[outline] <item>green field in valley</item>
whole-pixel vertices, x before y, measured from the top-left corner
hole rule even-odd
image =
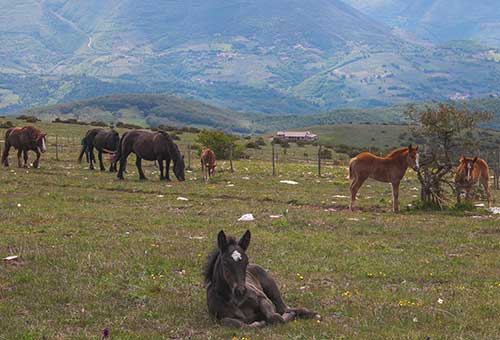
[[[277,176],[271,176],[271,165],[267,157],[235,161],[235,173],[228,172],[229,162],[218,161],[218,173],[209,184],[204,184],[197,160],[183,182],[159,182],[157,169],[148,161],[145,168],[149,181],[139,182],[132,156],[124,181],[118,181],[112,173],[87,170],[87,164],[76,164],[79,140],[88,126],[41,123],[41,127],[49,133],[49,151],[43,155],[40,169],[0,168],[0,258],[17,255],[18,261],[0,261],[0,339],[100,339],[104,327],[110,330],[110,339],[406,339],[500,339],[499,317],[500,309],[500,218],[480,208],[470,211],[451,210],[430,212],[413,209],[419,194],[414,172],[410,170],[401,186],[401,214],[390,213],[390,186],[370,181],[360,191],[359,212],[347,212],[349,185],[346,167],[325,164],[322,178],[317,177],[315,163],[278,162]],[[322,315],[321,321],[298,321],[283,326],[254,330],[235,330],[221,327],[208,316],[201,273],[206,256],[215,244],[216,235],[220,229],[239,237],[246,229],[252,230],[249,258],[268,269],[276,279],[287,303],[316,310]],[[180,142],[181,150],[194,141],[194,135],[182,134]],[[238,222],[238,217],[250,212],[256,217],[254,222]],[[55,134],[64,146],[55,160]],[[303,148],[293,146],[286,154],[304,154]],[[284,184],[282,180],[297,181],[296,185]],[[500,198],[499,192],[493,192],[497,203]]]

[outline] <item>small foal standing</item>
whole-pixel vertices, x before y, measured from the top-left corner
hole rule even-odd
[[[285,305],[276,282],[261,266],[250,264],[246,254],[250,241],[251,234],[248,230],[238,242],[232,237],[226,237],[224,231],[220,231],[218,235],[218,247],[210,254],[203,272],[206,286],[208,310],[210,315],[221,321],[223,325],[231,327],[262,327],[268,325],[282,324],[297,318],[320,318],[318,313],[302,308],[289,308]]]
[[[460,204],[460,197],[462,190],[465,190],[466,196],[466,200],[470,200],[472,198],[471,192],[474,186],[479,182],[483,187],[487,195],[488,207],[491,208],[492,199],[489,187],[489,168],[487,163],[482,159],[477,157],[473,158],[469,158],[462,156],[460,160],[460,163],[457,169],[455,177],[455,181],[457,200]]]
[[[208,182],[209,179],[215,175],[216,159],[215,153],[210,149],[208,148],[204,148],[201,153],[201,165],[204,178],[205,182]]]
[[[351,196],[350,210],[353,211],[357,193],[360,188],[367,178],[371,178],[382,182],[391,183],[392,187],[393,205],[393,212],[399,212],[399,204],[398,200],[400,183],[405,174],[408,167],[410,167],[416,171],[419,169],[419,161],[418,146],[414,148],[410,145],[409,147],[400,148],[395,150],[385,157],[379,157],[367,152],[358,155],[349,161],[349,177],[352,181],[350,188]]]

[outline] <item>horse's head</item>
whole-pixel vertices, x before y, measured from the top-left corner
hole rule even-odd
[[[248,229],[238,242],[234,242],[234,239],[228,239],[223,231],[220,231],[218,235],[218,246],[220,253],[220,263],[222,267],[222,274],[224,279],[236,300],[241,301],[244,297],[246,293],[246,271],[248,264],[248,258],[245,252],[248,248],[250,241],[251,235]]]
[[[174,163],[173,170],[176,177],[179,181],[184,181],[185,179],[185,167],[184,156],[180,156],[179,158],[174,160]]]
[[[35,143],[36,141],[36,146],[39,151],[39,152],[43,153],[47,151],[46,142],[46,134],[42,134],[37,137]]]
[[[478,157],[472,158],[468,158],[464,156],[462,156],[460,160],[460,164],[459,168],[462,176],[466,177],[466,181],[471,181],[472,177],[472,173],[474,168],[474,166],[478,159]]]
[[[408,164],[413,170],[418,171],[420,167],[419,161],[418,144],[414,149],[411,144],[408,148],[407,161]]]

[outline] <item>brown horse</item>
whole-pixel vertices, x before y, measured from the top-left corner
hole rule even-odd
[[[212,150],[208,148],[204,148],[201,153],[201,165],[204,178],[205,182],[208,182],[209,178],[213,177],[215,175],[216,159],[215,154]]]
[[[419,161],[418,146],[414,148],[410,145],[409,147],[400,148],[395,150],[385,157],[379,157],[367,152],[358,155],[349,161],[349,177],[352,181],[350,188],[351,196],[350,210],[353,211],[357,193],[361,186],[368,178],[387,183],[391,183],[392,187],[393,205],[393,212],[399,212],[399,189],[400,183],[405,174],[408,167],[410,167],[416,171],[419,169]]]
[[[320,317],[318,313],[302,308],[288,308],[282,298],[278,287],[275,281],[265,269],[255,264],[250,264],[246,252],[249,246],[251,234],[248,230],[238,242],[232,237],[226,237],[224,231],[220,231],[218,235],[218,246],[209,256],[203,272],[206,287],[208,308],[209,314],[219,320],[223,325],[231,327],[260,327],[281,324],[300,318],[312,319]]]
[[[185,165],[184,160],[177,146],[166,132],[161,131],[155,132],[147,130],[133,130],[125,132],[122,136],[115,156],[113,162],[119,161],[120,165],[117,176],[119,180],[124,180],[123,173],[125,172],[127,159],[131,153],[135,153],[136,157],[136,164],[139,174],[141,180],[145,180],[146,178],[142,169],[142,159],[153,161],[158,161],[160,172],[160,180],[165,180],[170,181],[169,172],[170,166],[170,162],[173,161],[173,168],[176,178],[180,181],[185,181]],[[164,175],[164,165],[164,160],[166,167]]]
[[[41,154],[47,150],[46,143],[46,134],[43,133],[38,129],[32,126],[28,126],[24,127],[14,127],[7,130],[5,137],[5,147],[2,156],[2,164],[7,167],[9,166],[8,156],[11,146],[18,150],[18,167],[28,167],[28,151],[33,151],[36,153],[37,157],[33,165],[34,168],[38,168]],[[23,155],[24,163],[21,160],[21,155]]]
[[[472,199],[471,193],[475,185],[479,182],[483,187],[487,195],[488,207],[491,207],[491,193],[489,187],[489,169],[488,164],[484,160],[477,157],[473,158],[469,158],[462,156],[460,159],[460,163],[457,169],[455,177],[455,181],[457,200],[460,204],[461,191],[465,191],[465,198],[468,200]]]

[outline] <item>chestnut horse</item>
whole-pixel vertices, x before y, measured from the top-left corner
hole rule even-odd
[[[409,147],[400,148],[395,150],[385,157],[379,157],[367,152],[358,155],[349,161],[349,177],[352,181],[350,188],[351,196],[350,210],[353,211],[357,193],[362,185],[368,178],[387,183],[391,183],[392,187],[393,205],[393,212],[399,212],[399,189],[400,183],[405,174],[408,167],[410,167],[416,171],[419,169],[419,161],[418,146],[414,148],[410,145]]]
[[[457,169],[455,177],[455,181],[457,200],[460,204],[461,191],[465,190],[466,196],[465,194],[466,200],[472,199],[471,194],[473,187],[479,182],[483,187],[487,195],[488,207],[491,207],[491,193],[489,187],[489,169],[488,164],[484,160],[477,157],[473,158],[469,158],[462,156],[460,159],[460,163]]]
[[[302,308],[288,308],[282,298],[278,287],[275,281],[265,269],[255,264],[250,264],[246,252],[249,246],[251,234],[248,229],[238,242],[232,237],[226,237],[224,231],[220,231],[218,235],[217,247],[209,256],[203,272],[206,287],[208,311],[210,315],[220,321],[223,325],[231,327],[260,327],[281,324],[300,318],[311,319],[320,319],[319,313]]]
[[[7,167],[9,166],[8,156],[11,146],[18,150],[18,167],[28,167],[28,151],[33,151],[36,153],[37,157],[33,165],[34,168],[38,168],[41,154],[47,150],[46,143],[46,134],[43,133],[38,129],[32,126],[28,126],[24,127],[16,127],[10,128],[6,131],[5,140],[5,147],[2,156],[2,164]],[[23,155],[24,163],[21,160],[21,155]]]
[[[208,148],[204,148],[201,153],[201,165],[204,178],[205,182],[208,182],[209,178],[210,178],[215,175],[216,159],[215,153],[210,149]]]

